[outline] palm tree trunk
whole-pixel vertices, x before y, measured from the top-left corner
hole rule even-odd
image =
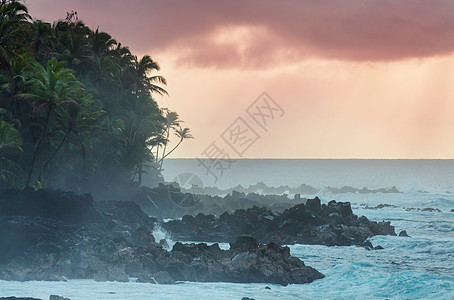
[[[32,160],[29,172],[27,181],[26,186],[29,187],[30,181],[32,174],[35,162],[36,162],[36,158],[39,148],[45,137],[47,133],[49,123],[53,109],[53,105],[51,104],[50,103],[48,110],[44,129],[36,146],[32,157]]]
[[[165,158],[173,152],[182,142],[184,138],[181,138],[180,140],[174,148],[161,158],[160,162],[161,166],[160,169],[162,169],[164,158]]]
[[[156,153],[155,162],[158,163],[159,159],[159,143],[157,146]]]
[[[160,170],[162,170],[163,163],[163,159],[164,159],[166,155],[165,154],[166,147],[168,142],[168,140],[170,133],[170,124],[167,129],[166,142],[164,145],[163,151],[162,153],[162,157],[160,161]]]
[[[138,181],[139,179],[139,188],[142,184],[142,180],[143,170],[143,165],[141,162],[139,165],[138,173],[139,177]]]
[[[132,177],[132,181],[134,182],[135,178],[137,175],[139,168],[138,164],[135,169],[134,173]]]
[[[71,129],[68,129],[65,134],[64,137],[60,143],[57,148],[54,152],[47,160],[41,169],[39,174],[38,177],[38,178],[40,177],[42,173],[51,161],[60,150],[66,141],[68,137],[71,132]]]

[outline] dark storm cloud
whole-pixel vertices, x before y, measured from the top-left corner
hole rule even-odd
[[[141,53],[171,51],[178,55],[178,63],[207,67],[237,67],[262,68],[285,62],[295,62],[311,57],[357,61],[388,61],[446,55],[454,51],[454,1],[446,0],[405,1],[391,0],[308,1],[286,0],[209,1],[197,0],[156,0],[152,1],[138,0],[119,1],[95,0],[28,0],[32,14],[50,20],[63,17],[66,11],[77,10],[80,17],[91,26],[99,26],[103,30],[113,34],[119,40]],[[215,40],[222,28],[228,32],[229,28],[233,30],[244,28],[250,30],[241,36],[241,48],[236,42],[224,43]]]

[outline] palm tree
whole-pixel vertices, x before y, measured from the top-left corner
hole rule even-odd
[[[115,76],[119,74],[121,69],[118,63],[118,56],[114,47],[117,46],[117,42],[108,34],[104,32],[100,32],[97,28],[96,31],[90,33],[90,40],[92,55],[93,66],[92,70],[92,74],[95,80],[95,83],[99,89],[100,87],[99,85],[109,80],[114,82]]]
[[[142,59],[137,63],[136,68],[139,76],[140,82],[150,93],[157,93],[161,95],[168,95],[167,91],[154,83],[159,83],[167,86],[167,81],[163,76],[157,75],[152,76],[148,77],[148,74],[153,71],[160,71],[160,66],[156,62],[152,60],[150,56],[147,55],[142,57]]]
[[[170,131],[171,129],[176,130],[180,124],[181,120],[179,119],[179,115],[175,112],[171,111],[168,109],[164,109],[165,113],[165,139],[163,145],[162,157],[164,157],[167,145],[169,141]],[[156,162],[160,163],[160,169],[162,169],[162,159],[158,161],[159,153],[159,144],[158,147],[156,159]]]
[[[43,172],[52,160],[59,152],[71,133],[75,133],[80,139],[79,132],[80,130],[89,129],[93,129],[95,128],[94,124],[97,118],[105,113],[105,111],[96,109],[92,110],[93,106],[95,106],[91,95],[80,91],[80,95],[76,96],[77,100],[72,100],[64,101],[56,110],[57,120],[64,132],[63,137],[54,151],[43,165],[37,177],[40,178]]]
[[[96,31],[90,33],[90,39],[93,53],[97,56],[109,55],[113,50],[114,52],[114,47],[118,44],[115,39],[114,39],[108,34],[104,32],[99,32],[99,29],[96,29]]]
[[[89,45],[85,36],[78,34],[73,33],[70,31],[61,32],[57,31],[58,46],[56,46],[57,50],[54,54],[59,60],[63,60],[67,62],[68,67],[77,71],[82,70],[86,66],[93,63],[93,56]]]
[[[24,46],[24,34],[27,21],[31,18],[29,17],[27,7],[18,1],[12,0],[9,1],[5,0],[0,1],[0,71],[5,70],[9,73],[10,67],[9,61],[13,58],[17,60],[18,56],[15,52],[16,49]]]
[[[178,127],[180,128],[176,130],[175,133],[179,138],[179,140],[175,147],[168,152],[167,154],[163,155],[163,156],[160,161],[160,170],[162,170],[163,163],[164,159],[168,156],[186,139],[190,139],[194,138],[191,134],[189,128],[184,128]]]
[[[57,40],[55,35],[51,24],[38,20],[32,24],[32,28],[33,32],[30,41],[30,47],[38,62],[47,62],[55,48]]]
[[[138,97],[143,93],[151,97],[152,92],[162,95],[168,95],[167,91],[155,83],[166,85],[167,83],[166,79],[161,75],[148,76],[148,74],[154,71],[160,71],[160,66],[147,55],[140,60],[135,56],[125,53],[123,63],[127,66],[123,72],[122,81],[126,88],[130,90],[130,92]]]
[[[77,12],[71,11],[73,12],[67,13],[67,18],[56,23],[53,27],[57,42],[55,48],[54,56],[55,56],[60,60],[65,60],[67,63],[67,67],[77,71],[82,71],[85,67],[89,67],[93,62],[93,55],[92,48],[89,42],[88,38],[91,32],[91,30],[81,21],[77,18]]]
[[[83,88],[81,83],[77,81],[73,71],[65,68],[65,62],[59,62],[53,57],[48,63],[46,68],[39,64],[36,64],[33,72],[33,76],[27,83],[30,87],[30,92],[17,95],[21,98],[30,100],[34,103],[37,110],[41,110],[45,109],[46,115],[43,129],[40,137],[35,147],[32,158],[30,168],[26,185],[29,186],[38,151],[42,143],[48,132],[48,129],[52,114],[56,106],[63,102],[72,100],[73,95],[79,92]]]

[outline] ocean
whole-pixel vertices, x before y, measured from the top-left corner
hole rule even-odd
[[[385,249],[372,251],[357,247],[328,247],[316,245],[290,245],[292,255],[299,257],[307,264],[324,273],[327,277],[309,284],[283,286],[264,284],[201,283],[186,282],[173,285],[156,285],[131,282],[127,283],[110,282],[100,283],[89,280],[71,280],[67,282],[12,282],[0,281],[0,296],[26,296],[48,299],[50,294],[56,294],[73,299],[240,299],[244,297],[261,299],[454,299],[454,211],[454,160],[366,160],[354,159],[348,160],[326,159],[245,159],[237,160],[221,171],[215,168],[211,169],[215,176],[195,159],[170,159],[165,162],[163,176],[167,181],[171,181],[183,174],[195,174],[206,187],[216,186],[223,190],[239,185],[246,187],[262,182],[269,187],[284,187],[294,188],[304,184],[313,187],[317,192],[300,195],[304,197],[318,196],[324,204],[331,200],[350,201],[355,214],[364,215],[370,219],[379,221],[386,220],[396,227],[396,232],[406,230],[410,237],[378,236],[371,239],[373,245],[381,245]]]

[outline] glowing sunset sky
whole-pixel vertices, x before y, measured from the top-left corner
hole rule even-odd
[[[163,75],[167,78],[170,97],[156,97],[160,106],[176,110],[197,139],[185,141],[173,157],[197,157],[214,140],[234,157],[234,152],[220,138],[221,133],[240,115],[253,126],[244,110],[265,90],[285,111],[284,116],[272,122],[266,132],[256,129],[261,138],[246,151],[243,157],[340,158],[454,158],[454,0],[403,1],[390,0],[310,1],[280,0],[231,1],[143,0],[114,1],[110,0],[27,0],[32,17],[48,21],[64,18],[67,11],[75,10],[83,21],[91,27],[107,32],[138,55],[150,54],[161,66]]]

